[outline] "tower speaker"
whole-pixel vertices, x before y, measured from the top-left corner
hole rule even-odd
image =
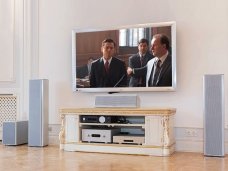
[[[30,80],[29,83],[29,118],[28,145],[31,146],[44,146],[48,145],[48,123],[49,103],[49,81],[46,79],[39,79],[35,80]]]
[[[225,151],[224,148],[224,75],[204,75],[204,128],[204,155],[209,156],[220,156],[220,157],[224,156]]]

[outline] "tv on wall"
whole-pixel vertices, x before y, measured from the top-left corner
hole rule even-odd
[[[140,24],[124,26],[101,28],[87,29],[72,29],[72,84],[73,91],[92,92],[126,92],[149,91],[175,91],[176,85],[176,23],[172,21],[173,22],[152,23]],[[151,60],[156,59],[151,50],[151,41],[154,35],[158,35],[156,34],[161,34],[167,37],[169,42],[169,46],[168,53],[171,58],[170,63],[170,75],[171,79],[170,84],[166,85],[151,86],[147,85],[141,86],[131,86],[129,82],[133,75],[129,74],[123,74],[117,77],[119,70],[127,70],[130,65],[129,60],[130,57],[138,53],[138,44],[139,40],[143,39],[147,39],[149,42],[148,54],[149,52],[152,56]],[[111,38],[115,43],[113,56],[123,63],[124,63],[124,68],[118,68],[118,71],[113,72],[110,80],[115,82],[111,85],[107,86],[92,86],[92,79],[93,75],[91,70],[97,74],[102,81],[106,79],[105,73],[101,73],[106,71],[103,63],[101,68],[95,68],[95,63],[102,62],[102,41],[106,40]],[[125,79],[125,84],[121,85],[120,83]],[[148,77],[144,71],[144,75],[140,76]],[[161,73],[166,69],[162,68]],[[99,75],[98,70],[102,70]],[[134,70],[140,69],[140,66]],[[110,68],[111,68],[112,63],[111,61]],[[114,64],[114,60],[112,59],[112,60]],[[149,61],[147,64],[149,65]]]

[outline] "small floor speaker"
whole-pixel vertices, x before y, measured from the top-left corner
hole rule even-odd
[[[203,84],[204,82],[204,155],[209,156],[216,156],[223,157],[225,153],[224,146],[224,114],[224,75],[204,75]]]
[[[19,145],[28,143],[28,121],[11,121],[7,122],[3,122],[3,137],[2,141],[4,145]]]
[[[29,83],[29,124],[28,141],[28,145],[31,146],[40,146],[40,147],[48,145],[48,125],[49,105],[49,81],[46,79],[39,79],[35,80],[30,80]]]

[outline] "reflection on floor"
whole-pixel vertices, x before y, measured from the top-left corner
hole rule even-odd
[[[228,171],[228,156],[223,158],[215,157],[205,157],[202,153],[197,153],[175,152],[172,156],[168,157],[143,156],[137,155],[126,155],[110,154],[92,153],[72,152],[68,152],[59,150],[58,146],[36,147],[28,147],[27,145],[15,146],[7,146],[0,144],[0,170],[21,171],[38,171],[42,170],[49,171],[61,171],[65,170],[80,171]]]

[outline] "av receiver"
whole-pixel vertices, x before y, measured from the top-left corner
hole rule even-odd
[[[112,116],[96,115],[84,115],[80,116],[80,122],[85,123],[115,123],[117,122],[117,118],[116,116]]]

